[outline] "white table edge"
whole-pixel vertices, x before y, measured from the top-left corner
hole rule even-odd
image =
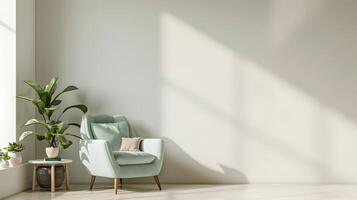
[[[43,159],[39,159],[37,160],[29,160],[28,163],[31,164],[45,165],[49,165],[64,164],[71,163],[74,161],[70,159],[63,159],[60,161],[44,161]]]

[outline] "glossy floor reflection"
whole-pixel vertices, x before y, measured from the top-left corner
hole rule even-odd
[[[10,200],[19,200],[56,199],[60,200],[99,199],[131,199],[160,200],[197,200],[201,199],[210,200],[233,200],[237,199],[252,200],[325,200],[348,200],[357,199],[357,185],[322,185],[268,184],[263,184],[255,185],[251,184],[239,185],[214,185],[170,184],[165,184],[162,191],[158,191],[155,185],[146,184],[146,185],[136,185],[125,185],[118,195],[114,195],[113,190],[109,185],[99,185],[92,191],[88,191],[88,185],[73,185],[70,191],[60,190],[53,194],[47,191],[40,191],[33,193],[30,191],[26,191],[7,198]]]

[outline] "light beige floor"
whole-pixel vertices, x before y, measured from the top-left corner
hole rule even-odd
[[[72,190],[68,192],[61,190],[53,194],[47,191],[32,192],[28,191],[23,192],[7,198],[13,200],[33,200],[42,199],[40,200],[55,199],[61,200],[98,199],[107,200],[111,199],[150,200],[198,200],[202,199],[209,200],[233,200],[237,199],[242,200],[353,200],[357,200],[357,185],[305,185],[283,184],[242,185],[198,185],[184,184],[180,185],[172,184],[165,184],[162,191],[158,191],[155,185],[125,185],[118,195],[114,195],[113,190],[108,186],[99,185],[92,191],[88,191],[88,186],[84,185],[72,185]]]

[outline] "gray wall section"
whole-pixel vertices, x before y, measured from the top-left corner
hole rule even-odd
[[[22,81],[27,80],[36,80],[35,71],[35,0],[17,0],[17,33],[16,62],[17,69],[16,76],[16,89],[17,93],[25,92],[29,94],[34,95],[33,90]],[[32,104],[28,102],[21,100],[17,100],[16,108],[17,110],[16,120],[17,128],[17,139],[20,135],[24,130],[23,125],[30,119],[35,118],[35,110]],[[25,161],[35,157],[35,139],[29,139],[24,141],[27,150],[23,152],[24,157]]]

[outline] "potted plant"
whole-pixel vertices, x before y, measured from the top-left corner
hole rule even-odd
[[[62,91],[55,95],[57,87],[58,78],[56,77],[51,79],[51,80],[47,85],[43,86],[40,85],[34,81],[29,80],[24,82],[32,88],[37,94],[37,98],[33,98],[26,94],[21,94],[16,97],[23,99],[32,103],[37,109],[42,119],[31,119],[25,123],[25,127],[33,125],[38,125],[44,127],[45,131],[41,133],[33,131],[26,131],[22,133],[19,139],[21,141],[31,135],[36,137],[39,140],[45,140],[48,142],[48,146],[46,149],[46,153],[48,158],[54,158],[58,157],[59,151],[59,146],[65,149],[72,145],[73,141],[69,140],[67,136],[75,137],[80,139],[82,138],[74,134],[68,132],[68,128],[71,126],[80,127],[79,123],[66,123],[60,120],[64,113],[73,108],[76,108],[80,110],[84,113],[87,113],[88,107],[82,104],[72,105],[65,108],[58,114],[54,117],[56,112],[60,110],[60,104],[63,102],[60,98],[62,94],[71,91],[79,89],[72,85],[67,87]]]
[[[22,157],[21,153],[24,149],[24,146],[21,144],[14,142],[9,144],[7,148],[8,154],[11,159],[9,161],[11,166],[16,166],[20,165],[22,161]]]
[[[10,156],[9,156],[7,151],[1,151],[0,154],[0,167],[3,168],[8,168],[9,166],[9,164]]]

